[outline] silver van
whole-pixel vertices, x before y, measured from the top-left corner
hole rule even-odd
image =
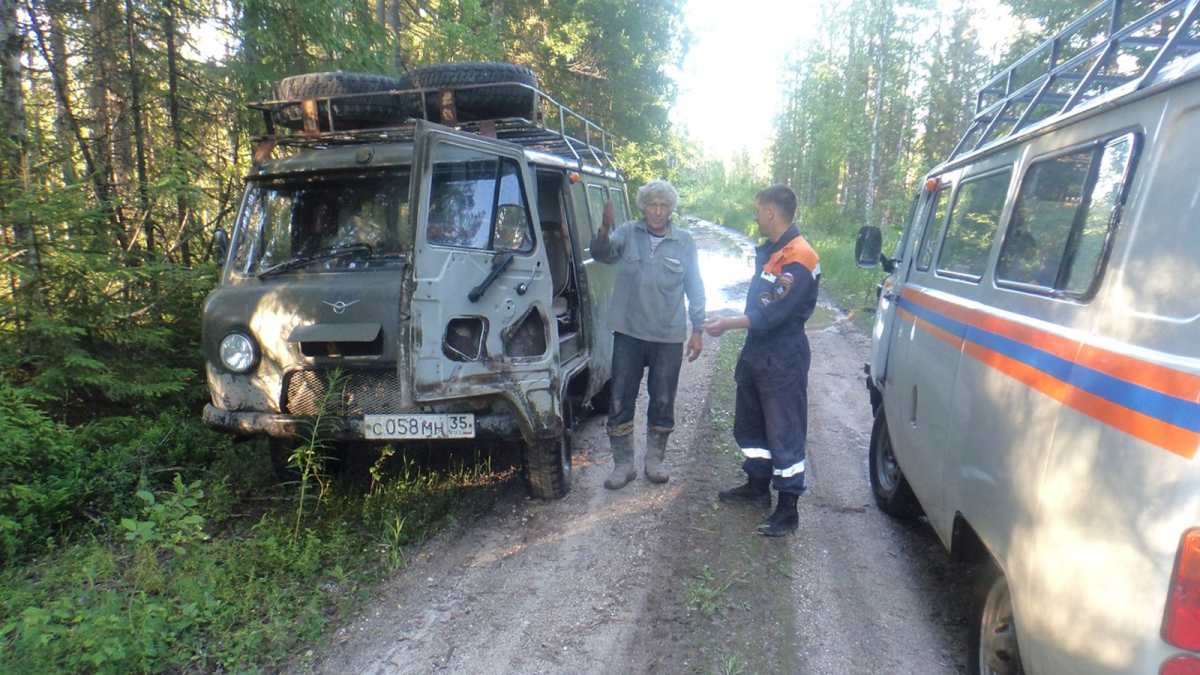
[[[1195,279],[1200,241],[1200,5],[1196,0],[1155,2],[1143,16],[1122,16],[1120,0],[1107,0],[995,77],[980,92],[974,124],[953,155],[924,178],[894,254],[881,256],[879,230],[867,227],[859,233],[859,264],[884,267],[870,356],[868,386],[875,415],[868,470],[878,506],[896,517],[925,516],[953,557],[987,563],[972,622],[968,664],[972,673],[1011,675],[1180,675],[1200,672],[1200,323],[1200,286]]]
[[[615,271],[593,260],[589,250],[605,201],[613,200],[620,218],[629,217],[624,180],[613,162],[612,135],[540,91],[532,71],[512,64],[465,63],[428,66],[399,79],[363,73],[314,73],[286,79],[275,88],[275,100],[250,105],[263,114],[267,133],[259,142],[236,223],[227,238],[218,233],[218,244],[228,249],[220,284],[205,301],[202,340],[211,400],[203,412],[207,425],[233,435],[270,437],[277,457],[320,418],[330,438],[345,442],[510,441],[522,443],[525,474],[532,495],[559,498],[570,489],[572,420],[589,405],[604,407],[611,366],[611,340],[605,328]]]

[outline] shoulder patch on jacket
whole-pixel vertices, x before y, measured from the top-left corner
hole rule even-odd
[[[819,269],[819,257],[815,251],[801,235],[790,241],[782,248],[771,255],[764,267],[765,272],[778,276],[782,271],[784,266],[791,263],[799,263],[815,276]]]

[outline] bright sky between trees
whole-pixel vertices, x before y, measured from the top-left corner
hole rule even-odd
[[[693,34],[693,43],[685,56],[682,68],[675,76],[680,91],[671,119],[682,126],[710,152],[719,157],[726,157],[745,148],[756,158],[765,148],[771,135],[771,127],[782,100],[779,82],[788,52],[807,39],[815,22],[821,0],[686,0],[685,19]]]
[[[672,112],[672,120],[687,129],[690,136],[715,157],[726,158],[745,149],[757,160],[770,142],[774,117],[782,104],[781,80],[789,54],[815,35],[822,0],[686,0],[683,16],[693,35],[693,42],[684,59],[682,68],[672,74],[679,86],[677,102]],[[977,7],[975,21],[983,46],[990,49],[1013,30],[1006,12],[993,0],[969,0]],[[959,0],[939,0],[949,13]]]

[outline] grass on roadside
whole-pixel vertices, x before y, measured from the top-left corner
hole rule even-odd
[[[297,485],[279,485],[261,467],[270,465],[265,448],[250,444],[235,445],[197,426],[187,430],[223,447],[210,471],[181,468],[165,488],[146,477],[134,496],[135,510],[110,515],[44,552],[0,569],[0,672],[75,673],[268,672],[303,645],[319,641],[329,625],[361,607],[368,598],[368,589],[388,572],[404,565],[404,547],[423,540],[447,521],[470,489],[497,480],[488,461],[470,456],[447,468],[435,469],[385,451],[367,477],[328,480],[324,493],[302,497]],[[204,479],[188,480],[182,475],[203,475]]]
[[[693,653],[697,655],[697,668],[691,672],[748,675],[791,671],[794,637],[794,609],[790,604],[790,591],[781,593],[780,586],[791,588],[786,576],[794,562],[785,540],[773,540],[756,535],[755,526],[764,515],[750,509],[721,505],[714,500],[713,507],[704,514],[705,530],[712,539],[703,560],[695,560],[692,577],[683,581],[683,592],[692,626]],[[708,444],[710,456],[706,459],[717,467],[722,485],[729,486],[745,481],[740,466],[743,457],[732,436],[736,387],[733,381],[734,366],[745,336],[743,331],[732,331],[723,335],[716,357],[716,373],[709,401],[712,429]]]

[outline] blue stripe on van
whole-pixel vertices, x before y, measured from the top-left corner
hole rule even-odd
[[[1200,433],[1200,403],[1161,393],[1079,364],[1028,344],[960,321],[901,296],[896,299],[900,308],[948,333],[1022,363],[1081,390],[1147,416],[1193,432]]]

